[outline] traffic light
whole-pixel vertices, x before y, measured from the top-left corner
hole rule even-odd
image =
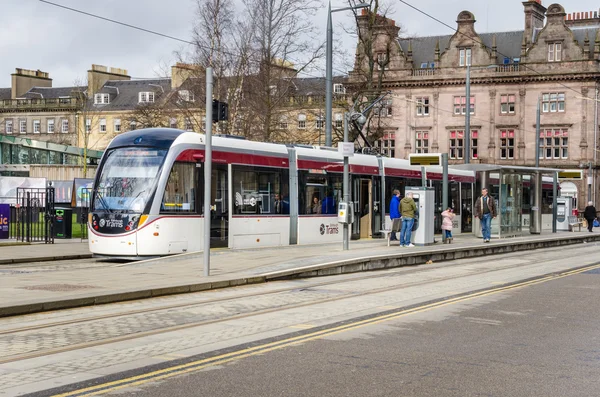
[[[213,100],[212,107],[212,121],[215,122],[221,121],[228,120],[228,104],[224,102],[221,102],[217,100]]]

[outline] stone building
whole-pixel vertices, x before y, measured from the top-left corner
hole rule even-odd
[[[471,162],[534,166],[536,153],[536,107],[539,101],[541,109],[540,166],[583,170],[591,161],[596,174],[598,80],[600,76],[600,26],[597,16],[576,14],[567,15],[560,3],[544,7],[540,0],[523,1],[523,30],[508,32],[477,33],[475,16],[469,11],[459,12],[455,34],[407,39],[395,38],[393,47],[383,43],[375,51],[385,51],[389,59],[385,67],[383,88],[392,92],[393,108],[390,125],[394,128],[377,145],[395,149],[395,157],[408,158],[410,153],[447,152],[451,163],[463,163],[466,155],[470,156]],[[467,108],[471,115],[471,151],[465,154],[465,125]],[[580,196],[586,198],[587,185],[581,180],[573,180],[569,186],[575,186]],[[470,98],[466,98],[467,65],[470,65]],[[595,175],[594,192],[598,183]]]

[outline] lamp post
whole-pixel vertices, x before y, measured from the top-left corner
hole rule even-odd
[[[467,64],[466,77],[466,97],[465,132],[465,137],[464,135],[465,142],[464,146],[465,150],[464,157],[464,163],[469,165],[470,161],[471,138],[470,123],[470,73],[472,69],[478,70],[485,69],[496,69],[498,65],[490,65],[483,67],[479,67],[471,68],[470,59],[465,59]]]
[[[332,76],[332,43],[333,39],[332,18],[331,13],[336,12],[370,7],[369,3],[360,3],[354,6],[341,8],[332,10],[331,7],[331,3],[329,2],[328,12],[327,29],[326,52],[326,121],[326,139],[325,146],[330,147],[332,146],[332,91],[333,87]]]

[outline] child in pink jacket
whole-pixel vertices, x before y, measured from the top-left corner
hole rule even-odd
[[[445,243],[451,244],[453,239],[452,235],[453,221],[455,214],[453,213],[453,209],[449,207],[441,214],[443,219],[442,224],[442,230],[444,230],[445,236]]]

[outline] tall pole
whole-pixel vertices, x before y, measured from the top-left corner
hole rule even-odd
[[[467,63],[466,84],[466,110],[465,125],[464,148],[465,148],[464,159],[465,164],[470,164],[470,152],[471,140],[470,135],[471,137],[470,126],[470,65],[471,64]]]
[[[442,159],[443,175],[442,186],[442,211],[444,211],[449,207],[448,198],[449,194],[448,193],[449,188],[448,185],[448,153],[441,153]],[[446,234],[443,232],[442,237],[443,242],[447,241],[446,240]]]
[[[329,1],[328,12],[327,26],[326,49],[326,118],[325,122],[326,126],[325,137],[325,146],[330,147],[332,146],[332,45],[333,33],[332,26],[331,5]]]
[[[537,101],[536,116],[536,138],[535,143],[536,141],[535,156],[535,164],[536,168],[539,168],[540,148],[540,136],[541,124],[540,117],[541,119],[540,104],[540,99],[539,96]]]
[[[211,215],[211,195],[212,157],[212,104],[213,82],[213,69],[210,67],[206,69],[206,109],[205,113],[206,117],[205,126],[205,140],[204,173],[204,253],[203,257],[204,269],[204,276],[207,277],[210,275],[210,263]]]
[[[558,174],[557,172],[553,172],[553,194],[552,215],[552,233],[556,233],[557,231],[556,220],[557,222],[557,206],[558,184]],[[568,215],[570,214],[565,214]]]
[[[598,98],[599,92],[598,87],[596,87],[595,94],[595,100],[596,98],[595,104],[594,129],[593,160],[593,165],[595,169],[597,163],[598,141],[597,132],[598,134]],[[593,200],[596,206],[596,193],[597,189],[596,182],[596,178],[593,178]]]
[[[593,181],[592,172],[592,162],[589,162],[588,175],[588,202],[591,202],[592,200],[592,179]]]
[[[343,200],[347,203],[348,207],[350,206],[349,195],[349,161],[348,156],[344,155],[343,176]],[[343,223],[343,250],[349,250],[349,227],[348,223]],[[348,142],[349,135],[348,118],[348,114],[347,111],[344,115],[344,143]],[[349,208],[346,210],[349,211]]]

